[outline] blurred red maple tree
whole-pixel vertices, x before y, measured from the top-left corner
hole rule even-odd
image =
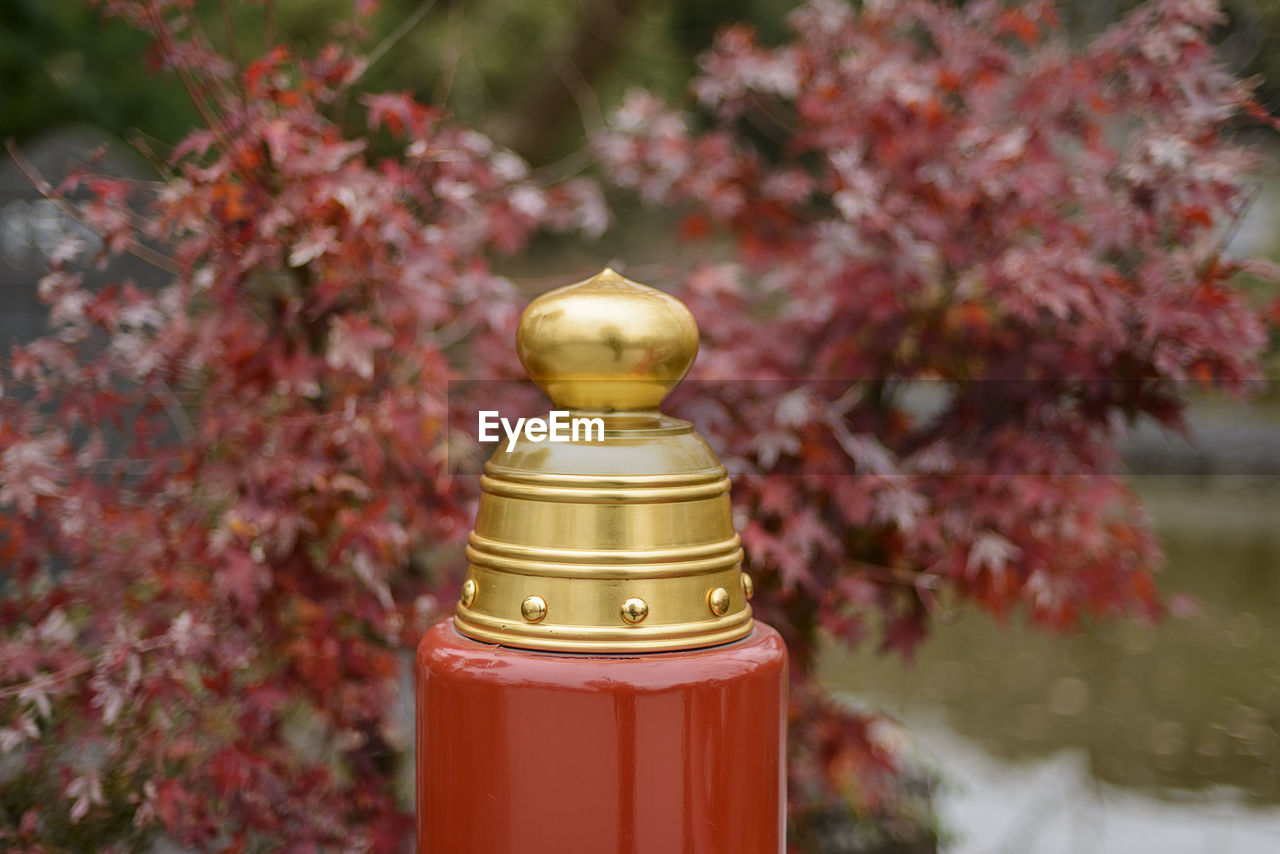
[[[652,204],[684,209],[683,237],[733,245],[730,259],[694,270],[684,291],[708,343],[695,374],[707,379],[763,378],[772,394],[742,382],[711,384],[723,392],[701,415],[725,457],[747,473],[734,483],[748,558],[768,593],[756,610],[784,631],[802,680],[821,635],[856,645],[878,626],[882,646],[909,654],[940,610],[940,593],[1002,615],[1018,607],[1045,627],[1071,628],[1082,615],[1157,615],[1163,610],[1152,575],[1160,557],[1138,502],[1117,472],[1116,439],[1124,427],[1145,416],[1178,430],[1190,385],[1246,394],[1267,338],[1260,310],[1232,282],[1242,268],[1276,282],[1274,266],[1223,257],[1226,235],[1252,199],[1248,172],[1257,159],[1231,135],[1247,123],[1275,124],[1250,98],[1249,87],[1218,66],[1206,37],[1220,14],[1213,2],[1148,3],[1079,50],[1069,50],[1052,3],[868,3],[860,12],[837,0],[813,0],[791,14],[792,41],[765,48],[743,27],[722,32],[691,85],[697,121],[644,92],[632,92],[594,143],[608,177]],[[820,703],[809,703],[793,736],[793,754],[829,760],[792,763],[791,813],[820,815],[851,766],[836,760]],[[855,715],[844,727],[854,752],[875,750]],[[871,786],[852,793],[863,807],[878,808],[884,798]],[[908,398],[923,383],[931,394],[927,417]],[[877,770],[863,758],[852,766],[874,780]]]
[[[206,123],[160,162],[149,185],[76,171],[50,194],[90,193],[78,214],[104,238],[103,253],[136,252],[173,274],[166,288],[85,287],[69,244],[40,287],[56,330],[7,358],[0,409],[0,748],[21,770],[0,779],[0,840],[21,850],[130,849],[158,833],[200,849],[400,849],[407,844],[411,813],[395,782],[409,739],[394,715],[402,657],[456,589],[460,566],[447,556],[469,527],[474,483],[445,471],[451,376],[509,377],[517,294],[486,259],[522,249],[538,229],[600,233],[609,217],[595,182],[536,183],[521,159],[404,94],[362,96],[362,127],[338,119],[366,65],[358,33],[307,58],[277,46],[243,67],[215,50],[181,0],[108,0],[103,8],[156,36],[156,62],[182,79]],[[686,401],[731,465],[760,614],[787,635],[795,668],[791,803],[797,830],[835,804],[885,815],[895,760],[871,724],[824,699],[812,676],[820,637],[858,644],[879,620],[883,646],[910,653],[945,596],[1067,627],[1083,614],[1159,614],[1155,547],[1132,493],[1111,474],[1117,416],[1177,424],[1186,380],[1238,391],[1255,375],[1265,327],[1231,281],[1242,264],[1222,257],[1222,230],[1245,205],[1251,156],[1225,132],[1242,119],[1265,122],[1244,85],[1217,67],[1206,39],[1216,8],[1198,0],[1148,5],[1080,50],[1070,50],[1048,5],[812,2],[794,12],[792,41],[763,48],[742,28],[723,33],[692,85],[705,130],[645,93],[631,95],[593,142],[602,181],[683,213],[671,238],[702,241],[725,262],[693,268],[681,286],[707,341],[696,375],[718,381],[719,398]],[[914,417],[900,384],[921,378],[946,391],[935,416]]]

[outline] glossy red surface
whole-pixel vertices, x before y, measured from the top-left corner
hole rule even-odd
[[[417,655],[417,736],[418,850],[424,854],[628,854],[750,854],[782,851],[784,841],[786,652],[778,633],[761,623],[743,641],[702,650],[625,656],[566,655],[493,646],[460,636],[449,619],[434,627],[422,641]]]

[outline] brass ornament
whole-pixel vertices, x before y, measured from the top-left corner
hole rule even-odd
[[[636,624],[641,622],[648,616],[648,605],[643,599],[632,597],[623,602],[620,610],[622,618],[629,624]]]
[[[460,603],[465,607],[471,607],[475,600],[477,589],[476,582],[469,578],[464,581],[459,598]]]
[[[710,591],[707,598],[708,606],[711,612],[717,616],[723,616],[728,610],[730,603],[730,596],[727,590],[722,587],[717,587]]]
[[[534,595],[525,598],[521,605],[521,613],[524,618],[531,623],[537,623],[542,621],[547,615],[547,603],[542,597]]]
[[[551,651],[637,652],[694,648],[738,640],[751,632],[752,618],[741,577],[742,549],[733,527],[727,474],[712,450],[687,422],[662,414],[656,407],[689,369],[697,353],[697,328],[689,311],[675,298],[606,270],[591,279],[546,293],[529,304],[519,323],[516,346],[523,365],[559,409],[605,420],[604,441],[532,442],[522,435],[509,451],[503,441],[483,470],[481,501],[467,547],[468,575],[486,595],[458,603],[455,625],[465,635],[483,641]],[[725,595],[721,611],[709,610],[708,589]],[[542,603],[534,620],[525,606],[535,597]]]
[[[744,572],[742,574],[742,586],[745,597],[748,599],[752,598],[754,594],[754,583],[752,578],[748,573]]]
[[[698,331],[692,315],[680,301],[656,289],[637,284],[608,269],[588,280],[552,291],[535,299],[523,314],[517,330],[517,353],[529,375],[559,407],[567,409],[619,411],[654,410],[688,371],[697,353]]]

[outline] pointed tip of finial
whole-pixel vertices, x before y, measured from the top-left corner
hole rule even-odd
[[[656,290],[628,278],[610,266],[605,266],[600,272],[589,278],[566,287],[580,291],[586,289],[607,287],[612,288],[622,287],[643,290]]]
[[[540,295],[524,311],[517,332],[517,353],[529,374],[559,406],[571,409],[611,411],[656,408],[669,391],[683,378],[696,356],[699,335],[692,314],[679,300],[663,292],[626,278],[607,266],[595,277]]]
[[[605,266],[600,272],[580,284],[588,286],[592,284],[599,285],[605,284],[614,285],[629,284],[634,285],[639,284],[633,282],[618,272],[611,266]]]

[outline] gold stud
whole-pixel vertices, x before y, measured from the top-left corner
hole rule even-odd
[[[710,591],[708,595],[708,605],[713,614],[717,616],[722,616],[727,613],[730,603],[730,597],[728,592],[725,588],[717,587]]]
[[[524,599],[521,606],[521,612],[526,620],[532,623],[537,623],[544,619],[547,613],[547,603],[542,597],[535,595],[531,595]]]
[[[476,582],[469,578],[465,580],[461,589],[460,600],[463,607],[471,607],[475,599],[477,591],[477,587]]]
[[[648,615],[648,605],[642,598],[629,598],[621,605],[621,614],[623,619],[627,622],[633,624],[642,622]]]
[[[749,574],[744,571],[741,576],[742,585],[745,597],[749,600],[754,594],[754,584],[753,580]]]

